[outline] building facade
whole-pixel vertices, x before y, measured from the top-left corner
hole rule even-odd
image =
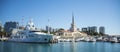
[[[88,31],[91,33],[93,32],[97,32],[97,27],[95,26],[91,26],[93,27],[88,27]]]
[[[18,22],[14,22],[10,21],[12,22],[6,22],[4,25],[4,29],[8,34],[9,36],[10,34],[12,30],[12,29],[17,28],[18,28]]]
[[[105,34],[105,27],[101,26],[100,28],[99,26],[99,33],[101,34]]]
[[[89,27],[85,27],[81,29],[83,33],[84,32],[87,33],[89,35],[98,35],[97,28],[96,26],[93,26]]]
[[[86,32],[88,31],[88,28],[82,28],[81,31]]]
[[[75,38],[83,36],[87,36],[87,34],[83,32],[80,32],[76,26],[74,20],[74,16],[72,14],[72,21],[71,26],[69,30],[62,30],[56,33],[58,36],[61,36],[61,38]]]

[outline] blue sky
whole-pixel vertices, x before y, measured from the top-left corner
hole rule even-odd
[[[51,27],[56,28],[62,28],[69,29],[69,28],[71,24],[72,11],[74,13],[75,21],[76,26],[81,29],[82,27],[95,26],[99,27],[101,26],[105,26],[106,30],[106,33],[109,34],[120,34],[120,22],[119,24],[120,20],[120,1],[116,0],[9,0],[11,1],[7,0],[0,0],[0,20],[2,23],[3,24],[7,21],[17,21],[21,24],[25,25],[30,19],[31,18],[32,18],[34,23],[36,27],[43,28],[45,28],[46,25],[48,25],[48,18],[50,21],[49,23]],[[22,19],[24,19],[24,23],[22,23]]]

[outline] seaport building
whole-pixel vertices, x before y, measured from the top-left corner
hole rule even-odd
[[[75,38],[73,39],[85,36],[87,36],[87,34],[83,32],[79,31],[75,24],[74,17],[74,15],[72,15],[72,20],[71,27],[67,30],[61,30],[56,33],[59,37],[60,35],[60,38],[67,39],[68,39]]]

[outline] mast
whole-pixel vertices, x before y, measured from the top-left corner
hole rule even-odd
[[[24,18],[23,20],[24,16],[22,16],[22,27],[24,27],[23,22],[24,24]]]

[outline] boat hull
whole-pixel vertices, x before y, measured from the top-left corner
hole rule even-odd
[[[8,39],[8,41],[15,42],[20,42],[33,43],[50,43],[51,42],[53,38],[52,39],[52,35],[38,35],[36,36],[31,37],[27,36],[22,36],[22,38],[13,38],[13,37]]]

